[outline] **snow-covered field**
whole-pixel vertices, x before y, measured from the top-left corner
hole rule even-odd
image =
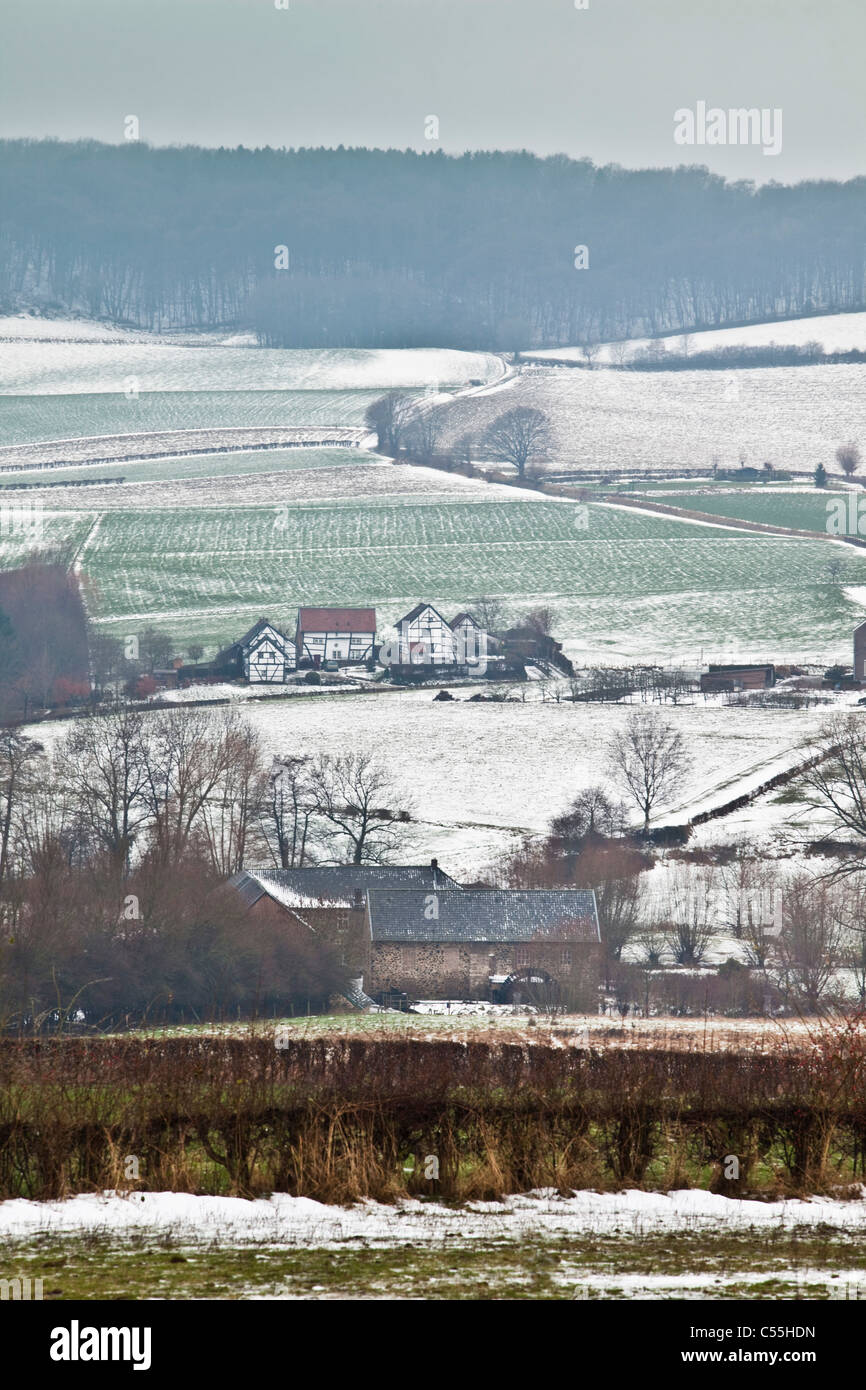
[[[245,702],[244,714],[261,733],[266,754],[343,754],[349,749],[374,752],[393,780],[398,798],[412,804],[414,817],[403,842],[402,862],[425,861],[433,855],[458,879],[468,880],[486,870],[500,855],[545,832],[551,818],[564,810],[578,791],[604,778],[604,745],[629,716],[630,706],[541,702],[491,703],[470,702],[470,691],[455,689],[455,701],[434,703],[432,690],[366,693],[315,691],[316,698]],[[737,708],[711,702],[664,708],[664,716],[685,736],[694,762],[682,793],[670,804],[656,808],[655,824],[682,823],[700,811],[733,799],[802,761],[801,745],[827,718],[827,709],[794,710]],[[696,832],[695,845],[725,843],[749,827],[761,843],[788,852],[818,834],[822,824],[801,805],[775,804],[773,795],[733,818],[708,822]],[[31,732],[50,748],[69,729],[66,723],[32,725]]]
[[[812,473],[819,461],[835,469],[834,449],[847,438],[866,439],[866,365],[830,365],[717,371],[633,372],[546,367],[454,401],[442,410],[443,427],[449,440],[468,432],[478,436],[499,412],[518,406],[540,409],[551,419],[552,446],[547,467],[552,471],[709,469],[715,457],[721,467],[736,467],[742,455],[751,467],[770,461],[777,467]]]
[[[850,350],[866,350],[866,311],[815,316],[702,331],[688,335],[688,349],[690,353],[731,346],[800,345],[818,341],[826,352],[842,352]],[[671,334],[657,339],[642,338],[604,344],[599,353],[597,361],[615,361],[623,347],[629,359],[636,350],[661,343],[667,351],[678,354],[683,351],[682,334]],[[531,357],[584,360],[579,346],[529,351]]]
[[[504,373],[503,361],[494,354],[442,349],[272,349],[235,346],[180,346],[171,341],[129,335],[129,340],[72,342],[61,339],[42,341],[28,335],[6,343],[0,319],[0,395],[123,392],[129,389],[131,378],[137,391],[334,390],[402,388],[433,389],[467,386],[471,380],[492,381]]]
[[[760,1232],[807,1231],[821,1226],[866,1236],[866,1188],[863,1200],[843,1201],[821,1198],[767,1202],[735,1199],[696,1189],[663,1193],[628,1190],[617,1193],[582,1191],[568,1198],[549,1190],[507,1197],[498,1202],[473,1201],[458,1209],[407,1199],[390,1206],[368,1200],[348,1207],[329,1206],[307,1198],[280,1194],[257,1200],[172,1193],[86,1194],[59,1201],[8,1200],[0,1202],[0,1240],[29,1238],[39,1234],[90,1235],[144,1231],[197,1245],[211,1243],[278,1243],[289,1245],[337,1247],[351,1240],[376,1246],[432,1241],[497,1239],[523,1241],[592,1234],[638,1237],[667,1232],[735,1230]]]
[[[362,747],[378,753],[403,796],[414,803],[417,822],[409,835],[425,859],[434,853],[445,868],[460,879],[482,871],[497,854],[545,831],[551,817],[561,812],[579,791],[602,777],[604,744],[629,716],[628,706],[521,703],[434,702],[430,691],[345,697],[300,705],[266,704],[247,711],[272,752],[335,753]],[[665,717],[685,735],[694,760],[685,790],[671,805],[657,808],[656,823],[683,822],[698,812],[739,796],[801,760],[800,743],[826,719],[826,711],[755,710],[701,704],[665,709]],[[709,842],[719,838],[719,822],[710,822],[704,831]]]

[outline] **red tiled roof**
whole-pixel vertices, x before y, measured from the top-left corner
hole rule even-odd
[[[298,616],[298,629],[303,632],[325,631],[327,632],[374,633],[376,628],[376,616],[374,608],[305,608],[301,607]]]

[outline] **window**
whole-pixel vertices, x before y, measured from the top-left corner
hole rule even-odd
[[[517,946],[515,950],[515,967],[526,967],[530,965],[530,954],[529,947],[525,946]]]
[[[563,966],[571,966],[572,962],[572,955],[571,948],[566,946],[562,948],[560,955],[560,964]]]

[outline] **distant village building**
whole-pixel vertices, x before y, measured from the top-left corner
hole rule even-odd
[[[505,659],[525,663],[540,662],[555,665],[569,675],[575,675],[572,663],[563,653],[562,644],[549,635],[530,625],[521,625],[508,629],[499,635],[502,653]]]
[[[775,667],[771,664],[761,665],[718,665],[710,664],[707,672],[700,675],[700,689],[702,693],[731,693],[736,691],[765,689],[774,686],[776,681]]]
[[[339,666],[365,663],[373,658],[376,630],[376,613],[374,608],[302,607],[298,609],[298,616],[295,641],[298,663],[318,668],[330,662]]]
[[[432,861],[429,867],[343,866],[287,870],[243,871],[230,881],[252,912],[279,914],[338,945],[358,989],[368,996],[403,993],[414,998],[495,998],[508,1003],[560,997],[582,1007],[594,1007],[600,968],[600,933],[594,892],[581,890],[464,890]]]
[[[853,675],[855,680],[866,681],[866,621],[857,627],[854,632],[854,656]]]
[[[438,610],[428,603],[420,603],[397,622],[400,650],[400,664],[438,666],[455,665],[457,654],[454,633],[449,623]]]
[[[451,621],[450,626],[454,634],[458,660],[472,661],[479,658],[483,658],[490,654],[492,645],[490,636],[475,619],[471,613],[463,611],[457,614]]]
[[[296,663],[295,645],[290,639],[263,616],[242,637],[218,653],[205,669],[214,678],[225,680],[243,679],[252,684],[284,684],[295,671]]]

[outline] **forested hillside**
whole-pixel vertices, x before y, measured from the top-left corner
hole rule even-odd
[[[264,344],[283,346],[451,346],[500,349],[561,344],[863,306],[866,301],[866,180],[776,185],[731,184],[701,168],[632,171],[559,156],[542,159],[525,152],[447,155],[359,149],[272,150],[176,148],[21,140],[0,142],[0,178],[4,191],[0,228],[0,312],[35,307],[54,312],[76,312],[157,330],[178,326],[251,326]],[[587,247],[588,268],[575,269],[577,246]],[[276,269],[277,247],[287,247],[288,268]]]

